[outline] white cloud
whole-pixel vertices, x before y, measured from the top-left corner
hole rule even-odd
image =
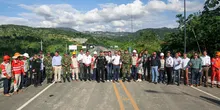
[[[86,12],[81,11],[74,8],[68,4],[62,4],[40,5],[30,5],[20,4],[19,7],[23,8],[31,12],[26,13],[18,13],[19,17],[14,17],[0,16],[0,24],[18,24],[31,26],[38,27],[67,27],[74,28],[80,31],[131,31],[131,18],[133,22],[134,31],[144,28],[155,27],[174,27],[177,25],[175,21],[175,16],[171,19],[170,15],[164,14],[169,11],[175,14],[183,12],[183,0],[167,0],[166,2],[161,0],[149,0],[146,4],[139,0],[135,0],[131,3],[123,4],[118,5],[113,3],[101,4],[97,8],[90,10]],[[187,12],[196,12],[202,9],[204,1],[198,0],[191,0],[186,2],[187,6]]]

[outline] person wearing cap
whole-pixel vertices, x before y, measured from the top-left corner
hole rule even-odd
[[[38,86],[42,86],[41,81],[41,79],[42,75],[40,69],[41,71],[41,65],[42,61],[40,57],[40,53],[39,55],[35,54],[32,61],[32,71],[34,75],[34,86],[37,87]]]
[[[91,64],[92,58],[88,50],[86,53],[87,54],[83,56],[84,72],[84,81],[87,81],[87,78],[90,82],[91,80]]]
[[[189,85],[188,80],[189,82],[188,76],[189,70],[188,66],[188,62],[191,60],[188,58],[186,53],[183,54],[182,65],[182,70],[183,72],[181,73],[184,73],[184,83],[185,85]]]
[[[112,66],[113,68],[112,61],[112,55],[111,51],[108,51],[108,55],[106,56],[107,64],[107,68],[106,66],[107,72],[107,81],[108,83],[111,79],[112,81],[112,68],[113,70]]]
[[[133,54],[131,60],[131,66],[132,64],[131,68],[133,80],[136,81],[137,79],[137,71],[138,61],[137,63],[138,59],[137,52],[136,50],[133,50]]]
[[[21,88],[28,86],[27,85],[28,74],[29,68],[29,62],[28,57],[29,59],[29,54],[27,53],[25,53],[21,56],[23,56],[23,59],[20,61],[22,61],[22,65],[24,69],[23,75],[22,73],[21,75],[21,86],[20,84]]]
[[[101,78],[101,80],[104,84],[105,80],[105,69],[107,62],[106,57],[105,59],[104,52],[102,51],[100,51],[100,55],[95,59],[95,61],[97,68],[97,81],[99,84],[100,80]]]
[[[76,54],[75,50],[72,54],[71,61],[72,77],[73,82],[74,80],[78,81],[79,77],[78,75],[79,73],[79,64],[77,60]]]
[[[14,94],[18,94],[16,93],[21,92],[21,89],[18,87],[20,87],[21,79],[21,75],[24,71],[24,68],[22,68],[22,61],[18,58],[23,55],[19,54],[21,53],[15,53],[13,57],[12,56],[13,59],[11,64],[12,68],[12,71],[14,79]]]
[[[63,74],[63,78],[64,84],[66,82],[66,78],[69,83],[70,81],[70,71],[71,61],[71,57],[69,57],[67,53],[65,54],[64,55],[62,59],[62,66]]]
[[[7,55],[6,54],[3,58],[3,61],[0,65],[0,69],[2,70],[1,73],[1,77],[3,80],[3,84],[4,90],[3,94],[4,92],[4,96],[8,96],[6,97],[10,96],[9,91],[10,91],[11,81],[12,73],[11,75],[11,70],[10,57]]]
[[[210,56],[207,55],[207,51],[203,51],[203,55],[200,57],[202,60],[202,72],[200,80],[200,85],[202,85],[202,81],[204,82],[204,86],[207,87],[208,83],[208,75],[209,69],[211,65],[211,60]],[[203,81],[203,80],[205,76],[205,80]]]
[[[62,63],[62,57],[60,56],[58,51],[56,51],[55,53],[55,57],[54,55],[52,59],[52,63],[54,74],[54,79],[55,83],[60,82],[58,83],[62,83],[61,80],[62,65],[61,61]]]
[[[114,74],[113,72],[114,79],[113,77],[113,84],[116,80],[116,82],[120,82],[117,80],[119,80],[119,76],[121,65],[121,57],[118,53],[118,51],[115,51],[114,56],[112,58],[113,70]]]
[[[84,78],[84,71],[83,58],[85,55],[82,49],[81,48],[80,52],[77,57],[77,60],[79,64],[79,70],[80,74],[79,72],[80,76],[80,80],[82,81]]]
[[[53,76],[52,69],[53,71],[52,64],[52,58],[49,52],[48,52],[46,57],[44,58],[43,63],[45,67],[46,76],[47,80],[47,84],[52,83],[52,74]]]
[[[97,79],[96,75],[97,77],[97,65],[95,61],[97,57],[97,53],[98,52],[94,51],[91,64],[92,73],[93,71],[92,78],[93,80],[97,80],[96,77]]]
[[[125,82],[126,75],[129,83],[130,82],[131,72],[130,74],[131,64],[131,56],[128,52],[128,50],[125,50],[124,54],[123,54],[121,59],[122,63],[122,71],[123,77],[122,75],[123,79],[122,81]]]
[[[160,53],[160,61],[161,65],[159,71],[159,81],[157,82],[161,83],[159,82],[165,83],[165,64],[164,53]]]
[[[191,71],[191,87],[195,85],[197,87],[199,84],[200,77],[200,73],[202,70],[202,60],[199,58],[198,53],[195,52],[194,54],[194,58],[193,58],[189,61],[188,66],[190,66],[192,70]]]
[[[216,77],[217,81],[217,87],[220,88],[220,52],[216,52],[215,58],[212,58],[212,69],[211,82],[211,86],[212,88],[214,84],[214,80]]]
[[[171,54],[169,50],[167,53],[167,55],[165,61],[165,68],[167,75],[168,79],[167,77],[168,81],[167,79],[167,85],[171,84],[172,82],[171,83],[172,79],[173,67],[173,57],[172,59]]]
[[[176,53],[174,58],[173,59],[173,65],[174,63],[173,67],[174,65],[173,70],[173,84],[174,84],[176,80],[177,82],[177,86],[181,85],[180,84],[180,70],[182,66],[181,67],[182,63],[182,59],[179,57],[179,53]]]

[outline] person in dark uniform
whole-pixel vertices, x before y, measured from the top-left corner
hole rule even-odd
[[[40,86],[41,86],[41,75],[40,68],[41,70],[41,65],[42,59],[41,61],[40,56],[36,55],[35,54],[32,62],[32,71],[34,75],[34,85],[35,87]]]
[[[95,61],[97,65],[97,72],[98,70],[97,74],[98,72],[97,77],[97,82],[99,83],[100,82],[100,78],[101,78],[103,83],[106,82],[104,80],[105,76],[104,78],[105,72],[105,67],[107,63],[107,61],[104,55],[103,51],[100,51],[100,56],[97,57]]]

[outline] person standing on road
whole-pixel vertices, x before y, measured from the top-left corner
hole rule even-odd
[[[217,81],[217,85],[219,85],[216,87],[220,88],[220,52],[216,52],[216,54],[215,58],[212,58],[212,69],[211,82],[211,86],[212,88],[214,84],[214,80],[216,77]]]
[[[18,87],[20,87],[21,79],[21,74],[23,73],[24,69],[23,67],[22,69],[22,61],[18,58],[23,55],[19,54],[21,53],[15,53],[13,57],[12,56],[13,59],[11,64],[12,68],[13,75],[14,79],[14,93],[12,94],[18,94],[16,93],[21,92],[21,89]]]
[[[52,58],[49,52],[48,52],[46,57],[45,57],[43,62],[45,67],[46,76],[47,80],[47,84],[52,83],[52,74],[53,76],[52,72],[53,68],[52,67]]]
[[[79,65],[80,78],[81,82],[84,78],[84,71],[83,58],[85,55],[83,52],[83,50],[81,49],[79,54],[78,54],[77,58]]]
[[[164,53],[160,53],[160,60],[161,66],[159,70],[159,84],[160,82],[165,83],[165,64]]]
[[[155,52],[153,52],[153,54],[150,59],[151,59],[151,65],[152,79],[152,83],[157,84],[158,82],[158,77],[159,75],[158,70],[159,70],[161,65],[160,60],[157,56],[157,53]]]
[[[142,53],[144,52],[141,52],[138,57],[137,65],[139,65],[137,67],[138,79],[137,81],[140,82],[142,81],[142,77],[144,73],[143,66],[143,60]]]
[[[60,56],[58,51],[55,52],[55,57],[54,55],[52,59],[52,63],[54,74],[54,80],[56,84],[58,82],[61,83],[61,79],[62,65],[61,60],[62,62],[62,57]]]
[[[116,80],[117,83],[119,79],[119,74],[121,66],[121,58],[118,53],[118,51],[115,51],[115,55],[112,57],[113,69],[114,73],[113,84]]]
[[[21,82],[22,80],[21,84],[21,88],[27,87],[28,76],[29,66],[29,62],[28,57],[29,59],[29,54],[28,53],[24,53],[23,55],[23,59],[22,62],[24,63],[22,63],[24,70],[23,75],[21,75]]]
[[[150,71],[149,60],[148,60],[150,56],[151,55],[149,55],[147,50],[145,50],[143,56],[143,68],[144,74],[142,78],[144,78],[142,79],[146,81],[150,79]]]
[[[72,54],[74,55],[71,57],[71,63],[72,75],[72,79],[74,82],[74,80],[78,81],[79,77],[78,78],[79,70],[79,64],[76,57],[76,53],[75,50]]]
[[[131,61],[132,63],[132,67],[131,68],[133,80],[136,81],[137,79],[137,68],[138,64],[137,66],[138,62],[137,63],[138,60],[137,51],[135,50],[133,50],[133,53]]]
[[[204,82],[204,86],[207,87],[208,83],[208,74],[211,63],[211,59],[210,56],[207,55],[207,51],[204,51],[203,54],[204,55],[200,57],[202,60],[202,72],[200,80],[200,84],[201,86],[203,81]],[[203,80],[204,78],[205,76],[205,81]]]
[[[176,53],[174,58],[173,59],[173,65],[174,63],[173,68],[173,83],[174,85],[176,80],[177,82],[177,86],[181,85],[180,84],[180,75],[181,69],[180,71],[182,64],[182,60],[179,56],[179,53]]]
[[[3,58],[3,61],[0,65],[1,73],[1,77],[3,80],[4,93],[3,91],[5,97],[6,95],[7,97],[10,96],[9,91],[10,91],[11,81],[12,73],[11,75],[11,70],[10,57],[7,55],[6,54]]]
[[[108,83],[111,79],[112,81],[112,65],[113,67],[112,62],[112,55],[111,51],[108,51],[108,55],[106,56],[107,64],[107,68],[106,66],[107,72],[107,81]]]
[[[167,73],[168,80],[167,83],[168,85],[171,84],[172,78],[173,64],[173,57],[172,59],[171,55],[169,50],[167,53],[167,56],[165,62],[165,69]]]
[[[103,51],[100,51],[100,56],[98,56],[95,60],[95,61],[97,65],[97,72],[98,70],[97,74],[98,72],[97,79],[98,84],[99,83],[101,78],[103,83],[105,82],[104,78],[105,80],[105,69],[107,62],[107,61],[104,55]]]
[[[130,82],[131,72],[130,74],[131,64],[131,56],[128,52],[128,50],[125,50],[124,54],[123,54],[121,59],[122,63],[122,68],[123,80],[121,81],[125,82],[125,79],[127,75],[128,82]]]
[[[69,83],[71,78],[70,77],[70,71],[71,61],[71,57],[69,57],[69,56],[67,53],[63,55],[65,56],[62,58],[62,63],[63,77],[64,84],[66,81],[66,78]]]
[[[85,54],[83,58],[84,70],[84,78],[85,76],[84,80],[87,81],[87,78],[90,82],[91,80],[91,64],[92,58],[88,50],[86,53],[86,56]]]
[[[191,60],[188,58],[186,53],[183,54],[182,64],[182,68],[184,75],[184,83],[185,85],[189,85],[188,80],[189,82],[188,76],[189,70],[188,66],[188,62]]]
[[[199,58],[197,53],[194,53],[194,58],[189,61],[188,65],[192,68],[192,71],[191,76],[192,74],[191,79],[191,86],[195,85],[197,87],[199,84],[200,77],[200,73],[202,70],[202,60]]]
[[[93,54],[92,60],[91,67],[93,74],[92,80],[93,78],[93,80],[97,80],[97,76],[96,78],[97,74],[97,65],[95,61],[97,57],[97,53],[96,50]]]
[[[32,67],[32,71],[34,75],[34,85],[35,87],[43,85],[41,83],[41,79],[42,75],[40,71],[41,69],[41,65],[42,61],[40,57],[40,55],[34,55]]]

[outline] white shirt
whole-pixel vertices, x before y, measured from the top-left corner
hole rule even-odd
[[[166,67],[173,67],[173,59],[170,55],[170,57],[167,57],[166,60]]]
[[[71,63],[74,68],[78,68],[78,63],[77,58],[71,57]]]
[[[78,62],[82,62],[83,58],[85,55],[86,54],[78,54],[77,58]]]
[[[112,61],[113,65],[119,65],[121,63],[120,60],[120,56],[118,55],[116,55],[112,57],[112,58],[113,63]]]
[[[84,55],[83,58],[83,63],[88,65],[91,64],[92,58],[90,55],[86,56],[88,55]]]
[[[108,63],[111,63],[112,61],[112,57],[110,56],[106,56],[106,59]]]
[[[183,57],[182,62],[182,67],[185,71],[186,66],[187,66],[189,61],[191,60],[187,57],[187,58],[184,59]]]
[[[182,59],[180,57],[176,58],[177,57],[173,58],[173,62],[174,66],[173,64],[174,70],[178,70],[181,69],[182,65]]]
[[[208,65],[206,64],[211,65],[211,59],[207,54],[206,56],[202,56],[200,57],[202,60],[202,66],[206,66]]]

